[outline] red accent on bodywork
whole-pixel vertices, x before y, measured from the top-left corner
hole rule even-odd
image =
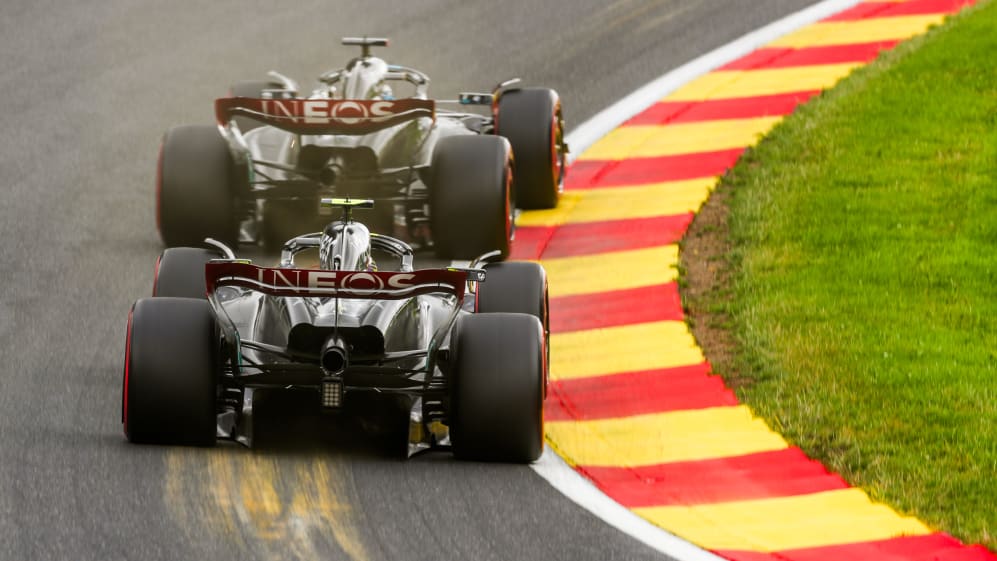
[[[216,98],[215,105],[216,118],[219,126],[226,126],[234,116],[241,116],[297,134],[333,134],[356,135],[368,134],[404,122],[423,117],[435,119],[435,101],[422,99],[380,100],[285,99],[263,99],[236,97]]]
[[[208,294],[212,294],[219,286],[237,286],[275,296],[296,297],[332,297],[376,299],[392,299],[405,298],[416,295],[442,292],[463,297],[468,275],[462,270],[432,269],[404,272],[333,271],[315,269],[265,268],[246,263],[221,261],[206,263],[205,275]]]

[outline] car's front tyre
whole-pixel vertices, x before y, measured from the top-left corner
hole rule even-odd
[[[544,345],[549,359],[549,336],[550,332],[548,283],[546,272],[539,263],[519,261],[489,263],[484,266],[486,273],[485,281],[477,285],[475,296],[475,312],[480,313],[523,313],[539,318],[544,331]]]

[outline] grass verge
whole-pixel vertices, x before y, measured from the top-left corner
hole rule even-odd
[[[683,295],[691,322],[715,369],[726,377],[742,399],[791,441],[876,498],[962,539],[997,549],[997,286],[997,73],[992,62],[997,51],[997,2],[984,2],[943,27],[903,44],[797,111],[744,157],[723,180],[683,243]]]

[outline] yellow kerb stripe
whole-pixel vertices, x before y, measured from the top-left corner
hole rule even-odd
[[[762,70],[738,71],[719,71],[708,74],[691,82],[665,98],[661,101],[688,101],[722,99],[760,96],[826,89],[830,87],[861,64],[855,63],[844,64],[822,65]]]
[[[556,208],[549,210],[525,211],[517,219],[517,226],[554,226],[571,223],[583,223],[678,215],[697,211],[708,197],[718,179],[709,177],[698,179],[650,184],[644,185],[585,190],[574,190],[565,192]]]
[[[783,47],[798,48],[856,44],[905,39],[924,32],[932,25],[943,23],[946,14],[934,14],[866,19],[852,22],[829,22],[815,24],[785,36],[771,43],[766,47]]]
[[[683,507],[677,506],[635,508],[635,512],[655,524],[707,549],[720,550],[741,550],[766,552],[888,539],[904,535],[923,535],[931,532],[924,524],[913,518],[901,516],[886,506],[874,503],[859,489],[851,488],[797,496]]]
[[[678,249],[676,245],[667,245],[635,250],[622,251],[574,257],[545,259],[541,262],[548,273],[550,297],[584,294],[641,287],[667,283],[673,281],[677,276]]]
[[[580,156],[579,160],[620,160],[630,158],[647,158],[716,151],[750,146],[754,144],[762,134],[770,130],[782,116],[742,119],[718,120],[667,125],[651,125],[627,126],[616,128],[589,148]]]
[[[747,406],[732,406],[683,411],[679,411],[606,420],[546,422],[547,441],[572,465],[633,467],[673,462],[711,459],[784,449],[789,446],[780,436],[769,429],[764,422],[753,417]],[[666,527],[671,531],[672,527],[662,523]]]
[[[550,336],[551,353],[550,378],[557,380],[581,378],[627,372],[634,372],[699,364],[706,360],[685,323],[681,321],[660,321],[565,333],[555,333]]]

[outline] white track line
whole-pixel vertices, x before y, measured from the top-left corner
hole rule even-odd
[[[746,55],[784,35],[859,4],[862,0],[825,0],[758,29],[670,71],[628,95],[573,129],[565,138],[572,150],[569,155],[570,161],[612,130],[675,90],[694,79]]]
[[[745,35],[665,74],[628,95],[573,129],[565,138],[572,151],[569,156],[570,161],[612,130],[686,83],[717,68],[744,56],[784,35],[856,5],[863,0],[824,0]],[[688,542],[652,524],[608,497],[554,453],[549,446],[545,446],[544,455],[531,467],[561,493],[607,523],[652,548],[678,561],[723,561],[723,559]]]
[[[573,469],[548,446],[546,446],[540,459],[531,466],[536,472],[561,493],[611,526],[632,537],[653,549],[666,555],[676,561],[724,561],[724,559],[698,547],[654,525],[605,495],[588,480]]]

